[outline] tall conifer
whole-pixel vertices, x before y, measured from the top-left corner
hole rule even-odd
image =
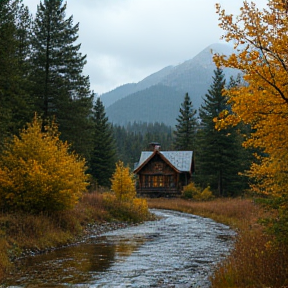
[[[188,150],[186,151],[192,150],[192,152],[195,148],[195,135],[197,123],[196,115],[197,111],[193,108],[193,104],[187,92],[184,99],[184,101],[181,105],[179,112],[179,115],[177,119],[178,124],[176,124],[174,147],[177,150]]]
[[[2,0],[0,3],[0,144],[3,143],[4,138],[18,133],[18,130],[27,122],[31,115],[28,103],[27,82],[25,76],[27,72],[24,68],[27,61],[27,56],[22,53],[29,45],[27,26],[30,22],[28,8],[23,5],[19,0]],[[26,15],[26,20],[24,17]]]
[[[78,38],[79,23],[73,26],[73,16],[66,18],[65,12],[67,3],[63,4],[63,0],[43,0],[38,6],[33,30],[32,43],[32,59],[33,67],[32,80],[34,84],[33,91],[34,100],[39,114],[43,115],[44,119],[55,117],[58,124],[62,140],[67,140],[78,153],[88,158],[90,153],[91,143],[91,126],[88,119],[92,109],[93,96],[90,90],[90,86],[89,77],[82,75],[84,66],[86,63],[86,55],[83,56],[79,51],[81,44],[75,44]]]
[[[238,174],[241,170],[243,166],[241,163],[241,157],[243,149],[241,146],[240,137],[235,128],[231,128],[219,131],[215,129],[215,122],[212,120],[217,117],[222,110],[229,109],[226,98],[223,96],[222,92],[225,86],[225,81],[223,71],[218,67],[214,72],[213,82],[204,98],[204,102],[199,109],[199,113],[201,121],[201,129],[199,129],[197,137],[197,145],[199,149],[199,152],[195,161],[197,164],[197,179],[203,187],[210,185],[212,189],[217,196],[221,196],[236,195],[239,190],[243,189],[243,182]]]
[[[97,181],[98,185],[107,187],[111,185],[110,179],[112,175],[115,168],[116,156],[116,152],[114,136],[111,124],[108,122],[108,118],[106,115],[104,106],[100,98],[97,98],[94,108],[93,115],[93,126],[94,130],[93,137],[93,151],[90,162],[90,173]]]

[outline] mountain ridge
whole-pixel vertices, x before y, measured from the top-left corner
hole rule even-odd
[[[233,54],[233,48],[226,44],[211,44],[200,52],[194,57],[175,66],[170,65],[146,77],[137,83],[128,83],[116,88],[109,92],[105,93],[100,96],[106,110],[106,113],[110,121],[116,124],[124,125],[130,122],[162,122],[171,126],[175,125],[180,106],[184,99],[185,93],[188,93],[193,103],[194,109],[198,109],[203,102],[202,98],[204,97],[213,81],[212,77],[216,66],[213,61],[213,56],[212,52],[227,55]],[[236,77],[239,72],[225,67],[223,70],[227,80],[232,76]],[[143,106],[150,110],[151,113],[143,113]],[[156,100],[159,110],[153,108]],[[169,98],[173,105],[166,104]],[[147,93],[147,89],[153,97],[151,98]],[[165,97],[164,90],[169,96]],[[133,97],[137,97],[137,101],[134,101]],[[151,104],[147,107],[147,100]],[[178,95],[182,92],[182,98]],[[169,113],[168,117],[165,113]],[[125,104],[126,112],[124,109]]]

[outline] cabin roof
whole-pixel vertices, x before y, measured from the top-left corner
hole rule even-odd
[[[149,151],[143,151],[141,154],[140,159],[138,163],[135,168],[134,172],[135,172],[139,171],[141,166],[148,162],[154,156],[151,156],[157,153],[160,154],[161,158],[165,158],[173,167],[180,172],[191,172],[192,163],[193,159],[193,151],[153,151],[155,152]]]

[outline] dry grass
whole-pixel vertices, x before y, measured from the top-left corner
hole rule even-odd
[[[288,265],[288,257],[287,248],[279,246],[273,244],[271,236],[267,235],[259,230],[250,230],[246,229],[241,231],[235,245],[235,247],[230,256],[222,263],[219,266],[211,280],[214,287],[232,287],[236,288],[247,287],[277,287],[282,288],[287,287]]]
[[[16,257],[23,252],[23,249],[30,250],[41,250],[62,245],[68,243],[83,231],[83,227],[91,222],[99,222],[107,219],[110,216],[103,210],[102,199],[100,195],[94,193],[92,194],[85,194],[82,200],[74,209],[55,213],[51,215],[42,214],[38,215],[33,215],[21,213],[5,214],[0,215],[0,230],[8,245],[10,247],[9,252],[10,256]]]
[[[102,193],[95,192],[84,194],[81,200],[74,209],[55,213],[52,215],[32,215],[25,213],[15,213],[11,214],[5,213],[0,214],[0,286],[4,279],[6,274],[12,266],[13,259],[30,251],[40,251],[68,244],[76,239],[81,235],[85,227],[90,223],[99,223],[104,221],[123,220],[123,215],[125,215],[125,220],[131,219],[135,222],[143,216],[137,209],[132,211],[130,205],[127,209],[126,203],[117,202],[117,206],[112,203],[108,208]]]
[[[288,258],[287,247],[277,246],[273,241],[273,237],[265,234],[262,226],[256,222],[260,217],[266,217],[267,213],[252,201],[248,199],[218,199],[206,202],[196,202],[179,199],[163,199],[147,199],[149,208],[172,209],[211,218],[217,221],[228,225],[238,230],[238,235],[234,250],[226,260],[218,266],[211,281],[213,287],[227,288],[266,287],[288,287]],[[102,194],[96,193],[86,194],[74,210],[58,213],[52,216],[42,215],[35,216],[26,214],[0,214],[0,284],[11,265],[10,259],[22,253],[24,249],[40,250],[65,244],[80,235],[86,225],[92,222],[110,221],[113,217],[105,205]],[[124,208],[114,207],[120,210]]]
[[[238,231],[238,236],[235,243],[235,247],[229,256],[224,262],[220,263],[211,279],[212,287],[223,288],[245,288],[249,287],[257,288],[288,287],[288,254],[287,247],[281,246],[273,241],[273,236],[266,234],[262,225],[258,224],[258,219],[271,216],[270,214],[257,205],[251,200],[247,199],[218,199],[207,202],[194,202],[181,199],[149,199],[148,204],[150,208],[170,209],[195,214],[200,216],[212,218],[216,221],[229,225]]]
[[[152,199],[147,199],[149,208],[154,208],[176,210],[201,216],[210,218],[222,223],[238,229],[246,225],[255,224],[257,220],[260,216],[260,211],[258,206],[254,204],[252,200],[246,199],[232,199],[228,198],[216,199],[212,201],[200,202],[196,202],[182,199],[178,198],[173,199],[161,198],[156,198]]]

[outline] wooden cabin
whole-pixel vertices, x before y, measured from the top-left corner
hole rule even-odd
[[[137,194],[154,197],[173,195],[180,195],[183,187],[190,183],[192,174],[194,171],[194,162],[193,151],[160,151],[156,144],[154,151],[146,151],[142,152],[139,162],[135,166],[134,173],[138,175],[137,183],[136,186]]]

